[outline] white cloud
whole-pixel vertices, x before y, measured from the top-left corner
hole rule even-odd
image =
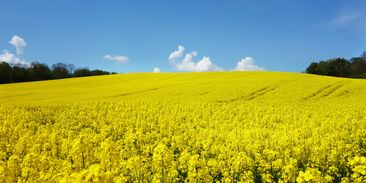
[[[154,67],[153,70],[154,73],[160,73],[161,71],[159,67]]]
[[[186,71],[202,72],[205,71],[219,71],[224,70],[214,64],[209,57],[205,56],[200,60],[196,62],[193,61],[193,58],[199,54],[195,51],[186,54],[182,60],[178,60],[184,55],[184,47],[182,46],[178,46],[178,50],[174,51],[170,54],[169,59],[174,65],[174,66],[177,70]]]
[[[16,66],[15,65],[23,67],[29,67],[30,65],[30,64],[19,57],[18,55],[22,54],[23,52],[24,47],[28,46],[27,45],[23,38],[20,37],[16,35],[14,35],[9,42],[11,44],[16,48],[16,54],[14,54],[10,52],[7,50],[3,50],[3,51],[0,55],[0,62],[5,62],[12,66]]]
[[[241,71],[263,71],[266,69],[264,69],[261,67],[260,67],[254,63],[254,60],[250,57],[246,57],[242,59],[237,63],[237,65],[234,70]]]
[[[178,70],[185,71],[192,71],[196,72],[211,71],[220,71],[223,70],[214,64],[212,62],[209,57],[205,56],[200,60],[198,62],[194,62],[192,61],[193,55],[188,53],[183,61],[184,62],[176,63],[175,62],[175,66]]]
[[[14,35],[9,42],[11,44],[14,46],[15,46],[16,50],[16,54],[18,55],[23,53],[23,48],[27,46],[27,45],[23,38],[20,37],[16,35]]]
[[[8,64],[13,66],[16,65],[25,67],[29,67],[30,65],[30,64],[21,59],[17,56],[12,53],[11,53],[7,50],[3,50],[3,52],[4,53],[0,54],[0,62],[4,62],[8,63]]]
[[[169,60],[173,61],[183,56],[185,48],[183,46],[179,45],[178,48],[178,50],[172,52],[169,56]]]
[[[358,13],[350,13],[348,14],[342,14],[337,16],[332,22],[334,25],[339,26],[343,26],[353,22],[354,21],[359,18],[360,18],[361,15]]]
[[[114,56],[107,54],[108,55],[104,55],[103,58],[103,59],[108,60],[114,61],[118,63],[127,63],[129,59],[128,57],[120,55],[114,55]]]
[[[341,6],[338,10],[338,11],[334,16],[329,22],[330,29],[331,28],[346,28],[350,30],[361,31],[363,34],[366,30],[366,12],[364,7],[366,6],[366,1],[365,1],[361,3],[350,4],[343,6]]]

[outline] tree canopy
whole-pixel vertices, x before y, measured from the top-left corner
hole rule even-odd
[[[341,77],[358,78],[366,78],[366,51],[359,57],[354,57],[349,60],[348,60],[344,58],[335,58],[327,60],[323,60],[318,62],[313,62],[307,67],[306,72],[306,73],[322,75]]]
[[[50,69],[46,64],[35,62],[31,63],[30,66],[12,65],[8,63],[0,61],[0,83],[12,83],[17,82],[36,81],[54,79],[60,79],[74,77],[94,76],[99,75],[103,75],[116,74],[105,71],[99,70],[90,70],[87,68],[81,68],[75,69],[74,65],[70,64],[60,63],[53,64]]]

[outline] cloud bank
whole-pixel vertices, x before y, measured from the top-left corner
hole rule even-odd
[[[200,60],[196,62],[192,59],[199,54],[195,51],[185,54],[184,58],[182,58],[184,54],[185,49],[183,46],[179,45],[177,50],[171,52],[168,58],[169,58],[170,62],[174,65],[175,69],[182,71],[191,71],[195,72],[212,71],[219,71],[224,70],[214,64],[208,56],[205,56]]]
[[[103,59],[117,62],[118,63],[127,63],[129,59],[128,57],[121,55],[114,55],[114,56],[107,54],[108,55],[104,55],[103,58]]]
[[[7,50],[3,50],[2,54],[0,54],[0,61],[5,62],[13,66],[15,65],[20,66],[29,67],[30,65],[30,64],[23,60],[18,57],[12,53],[11,53]]]
[[[242,59],[237,63],[237,65],[234,70],[239,71],[264,71],[265,69],[261,67],[260,67],[254,63],[254,60],[250,57],[246,57]]]
[[[14,46],[16,50],[16,54],[12,53],[11,52],[7,50],[3,50],[1,54],[0,55],[0,62],[5,62],[12,66],[29,67],[30,65],[29,63],[19,57],[23,52],[24,47],[28,46],[27,45],[24,39],[16,35],[14,35],[9,42],[10,44]]]

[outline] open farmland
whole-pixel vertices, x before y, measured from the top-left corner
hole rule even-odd
[[[290,73],[268,72],[208,72],[206,73],[142,73],[113,75],[0,85],[0,182],[217,182],[366,182],[366,80],[349,79]]]

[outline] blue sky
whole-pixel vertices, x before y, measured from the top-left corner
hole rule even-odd
[[[38,61],[49,65],[60,62],[73,64],[77,67],[85,67],[117,72],[151,72],[156,66],[163,72],[184,71],[231,70],[261,70],[300,72],[312,61],[337,57],[348,58],[359,55],[366,50],[366,1],[358,0],[312,0],[277,0],[254,0],[250,1],[228,0],[188,0],[184,1],[170,0],[143,1],[135,0],[78,1],[74,0],[52,1],[43,0],[25,1],[11,0],[13,1],[2,1],[0,7],[0,54],[8,54],[6,58],[26,62]],[[8,43],[16,34],[19,39],[14,42],[26,43],[21,54],[14,49],[20,45]],[[170,57],[173,51],[177,51],[175,57]],[[185,50],[177,50],[180,44]]]

